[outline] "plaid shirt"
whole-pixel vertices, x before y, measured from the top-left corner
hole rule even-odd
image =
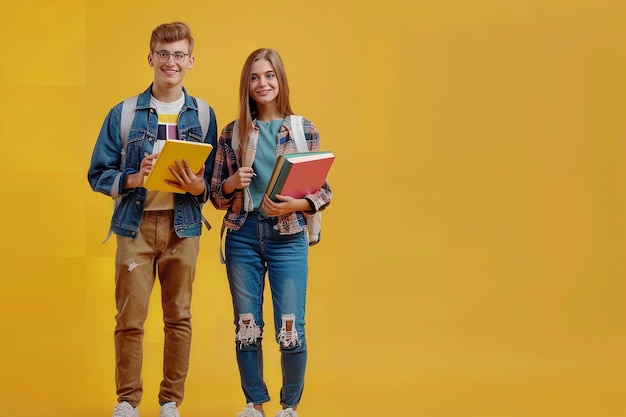
[[[238,188],[232,195],[226,196],[222,193],[222,184],[230,176],[234,174],[241,165],[236,156],[236,152],[232,147],[233,121],[222,130],[215,152],[215,159],[212,177],[210,198],[216,209],[227,209],[223,222],[226,228],[238,230],[245,221],[247,216],[244,206],[244,190]],[[276,156],[297,152],[296,144],[290,132],[289,118],[285,117],[277,135]],[[324,210],[330,203],[332,195],[329,185],[325,182],[320,190],[315,193],[305,196],[316,209],[309,212],[303,212],[303,216],[309,216],[320,210]],[[306,227],[300,226],[295,212],[278,217],[279,234],[292,234],[302,231]],[[304,119],[303,124],[307,144],[310,151],[320,150],[320,142],[319,133],[311,121]],[[255,121],[254,128],[249,138],[248,150],[245,159],[250,163],[246,165],[251,166],[255,156],[259,135],[259,130]]]

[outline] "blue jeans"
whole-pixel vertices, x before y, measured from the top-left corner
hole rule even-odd
[[[261,404],[270,400],[263,374],[262,338],[264,325],[263,314],[263,298],[266,271],[268,276],[273,304],[275,339],[280,346],[283,383],[280,393],[280,403],[286,407],[298,406],[302,395],[307,355],[305,332],[305,308],[308,268],[308,243],[305,231],[290,235],[280,235],[275,228],[277,218],[265,218],[256,211],[250,213],[240,230],[228,230],[225,241],[226,268],[233,302],[236,337],[236,354],[243,390],[247,403]]]

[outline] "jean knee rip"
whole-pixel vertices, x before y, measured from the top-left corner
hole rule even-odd
[[[295,328],[295,314],[285,314],[281,316],[282,324],[278,338],[279,343],[281,348],[289,349],[300,345],[299,340],[298,332]]]
[[[253,314],[249,313],[239,314],[239,330],[237,334],[237,340],[240,342],[241,346],[247,346],[256,342],[261,336],[261,331],[260,327],[256,323]]]

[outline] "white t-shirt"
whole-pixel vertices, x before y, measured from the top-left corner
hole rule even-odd
[[[158,120],[157,143],[155,143],[155,149],[158,150],[165,139],[178,139],[178,132],[177,123],[179,114],[184,102],[184,93],[180,98],[174,102],[168,103],[162,102],[151,96],[151,106],[156,109],[158,116]],[[161,210],[168,210],[174,208],[173,193],[161,191],[152,191],[148,190],[145,204],[144,211]]]

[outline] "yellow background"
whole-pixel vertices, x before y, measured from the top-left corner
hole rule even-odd
[[[127,96],[144,90],[153,77],[146,61],[150,31],[159,23],[182,19],[191,25],[196,41],[196,64],[184,82],[189,91],[212,103],[220,129],[236,115],[238,81],[243,60],[255,47],[272,46],[282,54],[289,76],[294,110],[316,122],[324,145],[338,156],[329,179],[335,194],[324,219],[323,243],[311,250],[308,325],[310,359],[300,416],[551,417],[610,417],[626,415],[625,191],[626,3],[620,0],[335,1],[257,2],[248,1],[96,1],[2,0],[0,7],[0,231],[0,370],[1,416],[110,416],[115,401],[113,369],[113,240],[102,246],[113,206],[109,198],[92,192],[85,177],[93,145],[107,110]],[[194,340],[183,417],[232,416],[243,407],[233,351],[234,332],[225,273],[217,258],[221,213],[206,205],[205,210],[215,229],[203,235],[194,296]],[[143,416],[157,416],[156,393],[160,379],[162,338],[157,285],[145,337]],[[278,407],[279,369],[277,347],[266,342],[266,372],[272,396],[268,416]]]

